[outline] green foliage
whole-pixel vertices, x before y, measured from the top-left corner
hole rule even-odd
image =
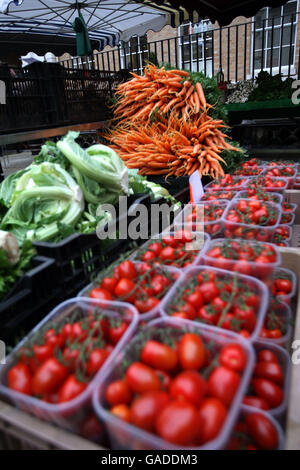
[[[35,252],[31,242],[27,240],[23,243],[20,255],[20,259],[16,265],[12,266],[8,263],[7,257],[7,253],[2,249],[0,249],[0,300],[2,300],[8,293],[17,280],[30,268],[31,263],[31,259]]]
[[[292,89],[292,85],[293,79],[289,78],[283,81],[281,74],[279,74],[272,76],[266,71],[261,71],[258,75],[256,81],[256,86],[249,96],[248,101],[263,101],[284,99],[291,98],[293,90]]]
[[[230,144],[235,147],[239,148],[240,150],[239,152],[231,150],[225,150],[221,153],[221,157],[226,161],[226,166],[225,164],[221,162],[221,164],[223,168],[226,173],[231,173],[231,174],[239,167],[241,163],[245,161],[246,157],[246,150],[241,147],[239,143],[240,142],[232,141],[231,140]]]

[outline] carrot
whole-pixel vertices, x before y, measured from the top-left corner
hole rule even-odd
[[[192,96],[193,96],[195,105],[195,113],[198,114],[200,110],[200,102],[197,92],[195,91]]]
[[[202,86],[198,81],[196,84],[196,90],[198,94],[201,105],[205,108],[207,106],[205,97]]]

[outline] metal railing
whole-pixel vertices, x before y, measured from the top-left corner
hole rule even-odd
[[[88,58],[74,58],[60,62],[66,67],[71,67],[115,71],[126,69],[141,74],[146,63],[150,62],[158,64],[167,63],[174,67],[183,68],[203,73],[210,76],[214,75],[221,69],[224,74],[224,80],[234,82],[249,79],[254,79],[261,70],[267,70],[272,76],[279,73],[287,77],[300,77],[300,71],[299,48],[297,39],[300,34],[298,28],[299,12],[283,16],[260,19],[255,19],[221,28],[216,28],[212,26],[205,31],[187,35],[182,35],[145,43],[139,46],[137,41],[134,47],[129,43],[96,54]]]

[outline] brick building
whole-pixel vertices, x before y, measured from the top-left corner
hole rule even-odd
[[[94,55],[94,60],[88,59],[78,59],[74,66],[85,66],[98,68],[106,70],[119,70],[125,68],[141,73],[144,65],[148,61],[160,63],[165,62],[177,67],[198,71],[202,71],[208,75],[215,75],[221,68],[225,80],[237,81],[253,77],[261,70],[266,70],[274,74],[281,72],[284,76],[297,76],[299,64],[300,40],[299,16],[298,12],[300,0],[290,0],[285,6],[276,8],[263,8],[252,18],[239,17],[227,27],[220,28],[217,24],[212,24],[206,19],[197,24],[186,23],[176,28],[167,25],[159,32],[148,31],[144,37],[134,37],[127,43],[122,43],[118,48],[112,49],[108,46],[100,53]],[[66,55],[60,59],[70,59]]]

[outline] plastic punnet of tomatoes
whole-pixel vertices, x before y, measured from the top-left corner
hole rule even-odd
[[[136,261],[140,261],[148,263],[156,263],[162,265],[167,265],[176,267],[184,270],[191,266],[199,263],[202,251],[205,247],[210,238],[209,234],[202,232],[191,232],[190,230],[182,229],[177,230],[176,229],[169,232],[163,232],[156,237],[148,241],[133,253],[132,259]],[[196,249],[192,249],[191,243],[195,244]]]
[[[287,189],[292,189],[296,178],[297,173],[297,169],[295,167],[287,166],[275,166],[277,167],[270,168],[270,167],[265,169],[262,174],[264,176],[267,178],[270,177],[274,177],[283,178],[288,183],[287,185]]]
[[[285,347],[288,343],[291,337],[292,331],[292,316],[290,307],[285,303],[279,302],[276,298],[272,298],[269,305],[265,319],[263,327],[260,333],[260,338],[267,342],[271,342],[280,346]]]
[[[33,414],[39,418],[52,422],[75,433],[80,433],[82,429],[86,429],[86,419],[90,420],[91,398],[95,384],[105,369],[110,367],[117,355],[133,333],[138,321],[138,315],[135,309],[129,304],[117,302],[98,301],[85,298],[77,298],[66,301],[58,306],[23,339],[8,357],[5,364],[0,367],[0,395],[7,397],[15,406],[22,410]]]
[[[298,205],[299,204],[284,202],[282,205],[282,212],[285,213],[292,213],[294,214],[296,212]]]
[[[281,214],[280,223],[282,225],[287,225],[292,226],[295,220],[295,214],[286,212]]]
[[[217,191],[241,191],[245,186],[247,182],[247,178],[245,177],[233,176],[229,174],[225,174],[225,176],[221,178],[215,180],[205,185],[204,189],[206,192]]]
[[[279,251],[274,245],[266,243],[239,239],[218,239],[210,241],[203,252],[203,262],[208,265],[227,270],[236,272],[250,276],[256,277],[263,280],[267,280],[271,279],[275,268],[281,264],[281,256]]]
[[[297,285],[297,278],[294,272],[285,268],[277,267],[274,271],[271,279],[267,282],[267,286],[272,296],[276,298],[279,301],[290,305],[291,299],[295,296]]]
[[[287,160],[278,160],[276,161],[265,161],[264,167],[265,166],[266,168],[285,167],[292,167],[297,168],[299,163]]]
[[[278,422],[268,413],[260,409],[254,411],[252,407],[242,405],[238,420],[231,435],[226,448],[228,450],[280,450],[284,449],[284,433]]]
[[[237,193],[235,199],[238,200],[243,199],[258,200],[270,202],[281,205],[283,200],[283,195],[278,193],[268,192],[259,187],[258,187],[254,189],[246,189]]]
[[[256,338],[261,330],[269,300],[268,291],[264,283],[252,277],[208,266],[198,266],[189,269],[174,285],[165,298],[161,306],[162,315],[209,324],[219,328],[236,332],[247,338]]]
[[[239,176],[256,176],[262,174],[265,168],[264,167],[260,167],[256,165],[254,165],[250,167],[242,167],[235,170],[233,174]]]
[[[204,193],[201,199],[201,202],[205,201],[224,200],[226,201],[231,200],[236,196],[236,192],[234,191],[210,191],[212,192],[208,192]]]
[[[250,343],[229,332],[220,333],[214,328],[175,319],[160,319],[152,322],[137,336],[135,336],[119,356],[114,368],[109,371],[103,376],[93,396],[94,411],[105,422],[110,438],[112,448],[136,450],[143,449],[171,449],[178,450],[183,448],[208,449],[219,449],[223,447],[234,423],[253,368],[254,351]]]
[[[105,276],[95,281],[80,292],[79,296],[86,296],[95,299],[115,300],[132,304],[141,316],[138,320],[148,321],[158,316],[160,303],[168,291],[180,275],[180,271],[176,268],[171,266],[162,266],[152,261],[146,262],[138,262],[130,260],[126,260],[115,266],[111,271],[105,271]]]
[[[268,202],[256,200],[241,199],[237,201],[235,199],[228,205],[223,217],[225,221],[225,225],[224,232],[225,238],[238,238],[263,242],[271,241],[272,236],[279,223],[281,216],[281,208],[279,205]]]
[[[229,202],[215,201],[208,201],[204,203],[191,204],[187,204],[181,213],[178,214],[174,220],[174,224],[175,228],[180,227],[190,231],[196,231],[204,228],[205,232],[209,234],[211,238],[221,237],[223,232],[224,223],[222,216]]]
[[[272,243],[273,243],[278,246],[289,246],[292,238],[293,231],[291,226],[287,225],[278,225],[273,234],[272,239]]]
[[[269,177],[262,175],[263,176],[253,177],[249,177],[247,182],[245,186],[248,190],[249,189],[257,190],[257,188],[263,189],[265,191],[270,192],[274,192],[279,193],[283,195],[288,186],[288,182],[283,178]]]
[[[258,340],[253,343],[256,355],[256,362],[253,369],[251,381],[246,394],[243,399],[243,404],[266,411],[273,416],[278,418],[282,417],[287,408],[289,392],[291,368],[290,365],[291,360],[287,351],[278,345],[262,340]]]

